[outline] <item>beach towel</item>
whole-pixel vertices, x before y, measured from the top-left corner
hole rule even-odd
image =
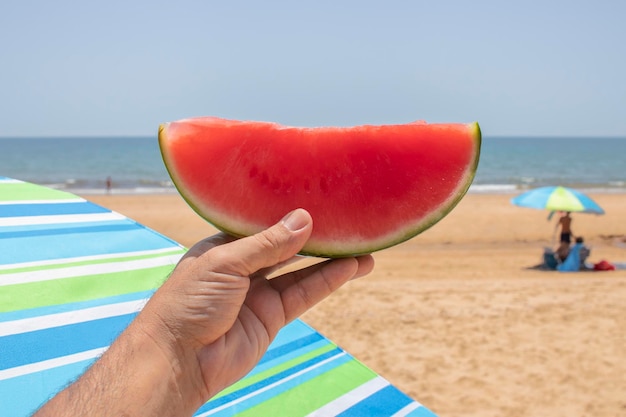
[[[185,251],[181,245],[126,217],[71,194],[0,176],[0,416],[27,417],[49,398],[77,377],[101,355],[120,332],[128,325],[167,276]],[[408,396],[301,320],[296,320],[281,330],[258,365],[244,378],[210,400],[197,411],[196,416],[335,416],[435,416],[426,408]]]
[[[558,265],[556,269],[562,272],[573,272],[583,270],[590,270],[594,269],[594,265],[587,262],[589,256],[591,251],[583,242],[577,242],[571,249],[567,257],[564,262]]]
[[[584,244],[580,243],[575,243],[572,247],[566,259],[562,263],[557,266],[557,270],[561,272],[571,272],[580,271],[581,267],[581,250]]]

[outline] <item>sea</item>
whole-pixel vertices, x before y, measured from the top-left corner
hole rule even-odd
[[[176,193],[175,189],[163,164],[156,137],[40,137],[0,138],[0,176],[32,182],[80,194],[102,194],[106,192],[106,182],[109,177],[112,183],[111,193],[135,194]],[[626,193],[626,138],[582,137],[483,137],[479,167],[469,193],[516,193],[532,188],[549,185],[563,185],[590,192]]]

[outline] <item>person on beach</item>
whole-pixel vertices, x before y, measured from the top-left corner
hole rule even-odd
[[[112,180],[110,176],[109,175],[106,179],[105,183],[106,191],[107,194],[110,194],[112,187]]]
[[[302,209],[297,209],[286,216],[277,224],[255,235],[237,240],[224,234],[215,235],[197,243],[182,258],[168,279],[155,293],[137,317],[101,357],[76,381],[58,394],[36,412],[35,417],[56,416],[190,416],[209,399],[247,374],[261,358],[280,329],[351,279],[365,275],[373,269],[373,259],[370,255],[330,260],[269,279],[268,275],[293,261],[310,236],[313,225],[309,213]]]
[[[577,236],[575,240],[577,246],[578,245],[579,246],[580,262],[580,269],[582,270],[589,269],[591,268],[587,268],[586,262],[591,250],[586,246],[584,242],[584,238],[581,236]]]
[[[584,238],[580,236],[576,238],[576,243],[575,243],[566,259],[560,264],[557,266],[557,270],[564,272],[572,272],[589,269],[586,264],[586,260],[590,254],[590,250],[584,243]]]
[[[563,212],[556,225],[555,230],[555,234],[560,228],[560,234],[559,245],[556,251],[557,256],[562,262],[566,259],[569,253],[570,249],[571,240],[573,236],[571,226],[572,222],[571,213],[569,212]]]

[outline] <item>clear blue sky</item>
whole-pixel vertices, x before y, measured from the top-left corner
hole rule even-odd
[[[131,1],[3,0],[0,5],[0,136],[117,135],[154,135],[160,122],[201,115],[273,121],[302,126],[404,123],[420,119],[432,122],[480,122],[484,135],[605,135],[626,137],[626,1],[587,0],[467,1],[324,0],[320,1]]]

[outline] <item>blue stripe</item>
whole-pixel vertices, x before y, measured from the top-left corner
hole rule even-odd
[[[105,224],[109,225],[120,224],[125,224],[129,222],[129,219],[121,218],[122,219],[103,220],[79,222],[65,223],[39,224],[33,224],[2,226],[0,229],[2,233],[32,231],[41,231],[47,234],[49,230],[61,230],[69,228],[85,228]]]
[[[326,346],[332,347],[336,347],[336,345],[323,338],[321,340],[286,353],[284,355],[257,365],[246,377],[256,375],[254,374],[260,373],[294,359]]]
[[[280,330],[276,337],[272,342],[265,354],[257,365],[248,375],[253,375],[275,366],[276,362],[281,363],[294,357],[298,356],[296,352],[303,354],[322,346],[322,345],[330,342],[320,334],[300,319],[296,319]],[[286,345],[290,346],[285,349]]]
[[[220,397],[215,400],[210,402],[211,407],[215,408],[232,401],[240,397],[250,394],[298,372],[326,359],[341,353],[341,349],[335,349],[301,363],[295,366],[273,375],[265,379],[224,396]]]
[[[437,417],[434,413],[427,408],[421,405],[420,406],[406,415],[409,417]]]
[[[125,315],[94,320],[80,323],[7,336],[0,338],[0,351],[2,355],[0,359],[0,369],[5,369],[51,359],[107,346],[128,326],[137,313],[133,313]]]
[[[293,341],[287,344],[274,348],[270,344],[270,348],[261,359],[259,363],[262,364],[282,356],[292,351],[322,340],[323,338],[319,333],[315,333]]]
[[[81,214],[108,213],[110,210],[87,201],[82,201],[74,203],[56,203],[50,204],[46,203],[40,204],[25,203],[21,204],[6,204],[0,205],[0,217],[12,217],[62,215]]]
[[[273,341],[271,345],[275,348],[301,338],[308,335],[313,334],[317,332],[301,320],[295,320],[291,323],[290,323],[279,331],[277,335]]]
[[[295,387],[326,373],[354,359],[347,355],[343,355],[323,365],[319,366],[288,381],[249,398],[233,406],[232,408],[228,407],[212,415],[217,417],[224,416],[232,416],[234,411],[243,411],[262,403]],[[197,414],[209,411],[224,404],[223,399],[226,397],[221,397],[216,400],[208,402],[198,410]],[[309,366],[324,360],[320,357],[307,362]],[[238,395],[233,395],[230,399],[236,399],[245,394],[238,390]],[[262,382],[254,385],[260,388],[270,384]],[[286,374],[282,377],[295,373],[295,371],[289,370],[281,374]],[[333,354],[343,351],[336,349]],[[271,382],[275,382],[274,377]],[[302,367],[298,366],[299,371]]]
[[[169,248],[173,247],[172,241],[128,219],[126,225],[117,225],[111,229],[93,229],[89,231],[69,228],[70,233],[64,234],[53,233],[40,236],[26,236],[10,239],[0,239],[0,264],[9,264],[99,255]]]
[[[41,405],[55,394],[66,386],[84,372],[86,369],[95,359],[90,359],[35,373],[0,381],[0,415],[4,416],[19,417],[25,417],[29,416]]]
[[[41,307],[23,310],[0,313],[0,323],[5,322],[36,317],[84,309],[94,307],[131,301],[147,299],[151,297],[155,290],[144,291],[84,301],[55,305]]]
[[[64,228],[50,228],[33,230],[9,231],[0,231],[0,239],[16,238],[15,239],[32,237],[62,235],[70,234],[91,233],[114,232],[132,230],[140,227],[132,223],[120,224],[119,222],[115,224],[101,223],[88,226],[68,226]]]
[[[393,414],[414,401],[406,395],[390,385],[365,398],[361,401],[338,415],[342,417],[382,416],[388,416]]]

